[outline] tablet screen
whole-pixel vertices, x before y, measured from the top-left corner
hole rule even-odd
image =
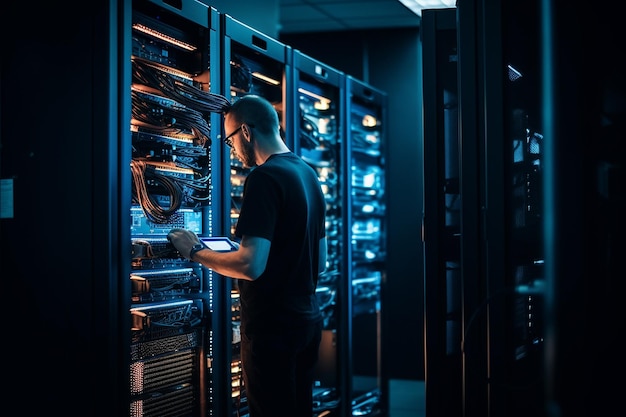
[[[236,247],[232,241],[226,237],[200,237],[201,241],[210,249],[216,251],[229,251],[236,250]]]

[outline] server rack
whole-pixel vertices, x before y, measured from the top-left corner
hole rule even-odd
[[[215,341],[223,339],[221,328],[224,318],[216,304],[222,284],[210,270],[186,259],[167,241],[167,234],[172,227],[189,229],[201,236],[214,236],[221,233],[219,196],[221,180],[218,137],[221,113],[230,102],[219,93],[219,15],[217,11],[193,0],[174,3],[158,0],[135,0],[132,4],[132,77],[131,100],[132,196],[130,219],[132,256],[130,282],[132,290],[130,364],[130,416],[201,416],[222,415],[222,386],[214,379],[224,372],[219,346]]]
[[[623,403],[623,384],[617,383],[626,370],[626,364],[621,341],[626,325],[623,312],[624,277],[623,238],[626,232],[626,108],[626,85],[621,68],[614,63],[623,62],[625,55],[622,37],[616,36],[622,25],[621,16],[613,12],[620,3],[615,1],[606,2],[594,13],[579,9],[573,16],[555,1],[542,2],[541,55],[542,110],[544,125],[544,209],[543,214],[546,287],[546,349],[545,359],[547,396],[546,407],[550,416],[587,415],[607,415]]]
[[[543,155],[544,143],[554,138],[544,138],[539,80],[541,45],[537,31],[530,28],[539,26],[541,14],[538,1],[523,5],[505,2],[495,3],[477,1],[458,6],[458,32],[461,142],[476,141],[479,152],[474,159],[479,167],[478,187],[473,212],[480,225],[481,266],[475,270],[484,290],[478,297],[465,291],[464,297],[469,297],[472,313],[466,320],[464,334],[466,415],[520,416],[544,414],[543,350],[544,346],[544,279],[543,226],[542,221]],[[465,287],[472,285],[472,279],[463,277]],[[476,242],[463,241],[463,249]],[[475,156],[462,154],[463,162]]]
[[[539,15],[536,3],[521,5],[478,2],[459,3],[456,10],[456,30],[449,25],[451,11],[427,11],[424,15],[424,53],[437,64],[437,75],[425,66],[424,73],[425,109],[432,109],[432,113],[425,112],[425,211],[424,215],[426,300],[427,415],[438,415],[441,407],[449,407],[451,412],[466,416],[504,416],[543,415],[543,308],[544,294],[542,232],[543,135],[537,81],[539,44],[535,33],[528,31]],[[446,391],[443,378],[454,381],[450,391]],[[454,198],[459,204],[450,204]]]
[[[232,103],[246,94],[259,95],[269,100],[277,111],[287,145],[292,146],[287,138],[289,111],[286,102],[286,86],[291,75],[291,48],[226,14],[222,14],[220,22],[222,33],[222,89]],[[231,305],[231,326],[227,359],[231,364],[231,372],[225,384],[231,388],[229,411],[230,415],[243,416],[247,414],[247,406],[240,357],[240,341],[239,294],[236,281],[228,280],[226,293],[228,298],[226,305]],[[224,228],[232,239],[237,239],[234,235],[245,180],[250,169],[242,166],[241,162],[230,151],[227,146],[222,146],[221,157],[223,164],[223,175],[231,180],[223,181],[222,202]]]
[[[16,316],[6,323],[5,332],[12,345],[14,367],[7,366],[7,378],[12,382],[3,395],[12,402],[28,391],[30,399],[23,406],[24,412],[33,415],[45,414],[107,416],[128,414],[129,305],[130,297],[128,278],[130,267],[129,234],[130,158],[128,121],[130,116],[129,1],[100,1],[83,8],[70,3],[18,2],[3,8],[2,18],[13,25],[3,24],[1,30],[5,47],[1,61],[1,127],[0,261],[4,284],[3,293],[19,304]]]
[[[426,415],[462,415],[462,353],[461,346],[463,327],[460,237],[461,229],[461,190],[458,121],[457,48],[456,9],[424,10],[422,14],[421,35],[423,62],[428,62],[423,69],[423,130],[424,140],[423,183],[424,203],[422,223],[424,247],[425,369]]]
[[[221,26],[217,12],[194,1],[136,0],[100,2],[91,9],[70,10],[69,5],[59,17],[50,20],[49,7],[16,4],[9,10],[11,19],[32,18],[28,37],[6,36],[9,42],[2,65],[3,138],[2,169],[2,266],[18,272],[8,284],[7,294],[29,294],[29,304],[18,321],[9,323],[10,334],[25,342],[19,349],[23,355],[42,359],[21,364],[23,371],[10,376],[21,387],[31,384],[32,375],[39,375],[47,389],[38,391],[30,410],[41,415],[55,409],[69,415],[76,413],[76,398],[91,399],[80,413],[92,415],[171,415],[177,410],[186,415],[225,415],[231,411],[231,386],[230,361],[221,360],[231,353],[230,317],[221,306],[231,307],[230,289],[220,283],[229,281],[180,258],[163,238],[171,225],[187,227],[206,237],[227,235],[230,227],[230,200],[224,210],[221,184],[228,182],[229,175],[219,141],[221,121],[217,112],[200,111],[209,128],[210,143],[205,154],[189,135],[184,140],[160,137],[163,132],[151,132],[139,123],[143,95],[164,95],[149,106],[159,115],[158,106],[183,102],[149,88],[149,81],[132,79],[136,72],[158,70],[206,93],[224,93],[220,52]],[[196,169],[172,165],[173,146],[200,153],[212,172],[209,195],[193,195],[169,217],[149,219],[139,203],[132,202],[133,178],[130,165],[144,158],[151,160],[155,172],[184,180],[196,179]],[[155,379],[145,380],[135,370],[165,371],[165,362],[186,377],[161,384]],[[165,208],[172,198],[155,179],[146,183],[150,195]],[[201,53],[182,50],[153,35],[161,33],[200,47]],[[70,390],[47,379],[62,374],[82,382]],[[58,62],[47,71],[56,83],[33,83],[41,74],[41,62]],[[349,381],[339,381],[345,407],[351,407]],[[350,355],[338,366],[339,372],[349,380]],[[144,34],[131,26],[141,20],[156,32]],[[45,109],[33,124],[32,115],[22,110],[34,106]],[[73,201],[71,209],[55,203],[61,194]],[[285,46],[284,77],[289,81],[289,52]],[[59,221],[71,229],[71,236],[59,236]],[[351,287],[347,283],[345,313],[350,313]],[[347,148],[341,166],[349,183]],[[312,60],[303,57],[302,74],[308,74]],[[348,183],[344,183],[342,205],[348,207]],[[347,232],[342,245],[348,253],[352,245]],[[15,198],[4,200],[9,187],[14,187]],[[345,341],[353,337],[346,317]],[[42,178],[55,183],[58,187],[42,187]],[[14,203],[14,214],[8,215],[6,203]],[[340,136],[347,138],[346,128],[340,128]],[[344,267],[348,275],[351,262]],[[54,106],[60,99],[64,106]]]
[[[297,50],[293,50],[293,81],[290,85],[289,103],[293,109],[289,123],[294,129],[294,151],[317,171],[325,195],[327,211],[326,229],[328,248],[327,270],[319,277],[317,293],[324,318],[324,325],[318,365],[316,371],[314,393],[314,415],[346,415],[339,412],[347,406],[344,390],[346,375],[341,366],[346,358],[343,339],[346,334],[345,294],[349,291],[344,242],[346,233],[345,213],[342,207],[346,176],[344,128],[345,120],[345,74],[316,60]]]
[[[485,98],[489,103],[498,98],[504,105],[488,109],[491,118],[485,129],[494,135],[501,134],[502,140],[487,140],[485,153],[502,155],[501,160],[486,158],[485,169],[486,198],[487,206],[502,212],[503,218],[491,217],[486,230],[488,265],[492,273],[488,274],[490,312],[501,319],[491,319],[489,325],[491,348],[491,414],[497,416],[510,416],[545,415],[545,380],[544,376],[546,283],[545,278],[544,223],[545,146],[547,142],[554,142],[554,138],[545,132],[542,100],[542,86],[540,81],[542,45],[539,30],[529,30],[529,27],[541,27],[541,1],[532,1],[525,5],[503,2],[501,8],[484,5],[487,17],[500,20],[500,26],[492,23],[485,26],[486,36],[502,32],[501,41],[485,43],[484,54],[490,55],[495,48],[502,50],[500,62],[489,62],[484,76],[494,84],[486,89]],[[495,196],[501,189],[503,198],[497,201]],[[502,171],[502,176],[489,174]]]
[[[381,311],[386,277],[386,246],[387,232],[385,223],[386,209],[386,169],[385,134],[387,115],[387,94],[360,80],[348,75],[346,79],[346,161],[349,172],[344,199],[347,227],[345,247],[349,249],[346,256],[350,270],[348,275],[350,283],[347,300],[349,318],[346,324],[348,358],[342,369],[349,374],[346,386],[350,396],[350,410],[352,415],[380,416],[386,414],[388,401],[385,378],[381,361],[382,357]]]

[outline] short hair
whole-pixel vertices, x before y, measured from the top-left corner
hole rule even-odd
[[[276,110],[268,100],[258,95],[247,95],[240,98],[232,104],[226,113],[235,119],[239,123],[247,123],[252,125],[262,134],[272,134],[279,130],[280,124],[278,114]]]

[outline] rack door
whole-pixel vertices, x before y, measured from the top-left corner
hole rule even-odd
[[[346,344],[350,361],[347,365],[351,398],[351,415],[377,416],[386,414],[387,402],[381,354],[383,336],[381,332],[381,313],[383,301],[383,290],[386,277],[386,253],[387,245],[386,214],[386,178],[385,131],[387,104],[387,97],[385,93],[348,75],[347,80],[347,161],[349,171],[346,198],[348,229],[349,265],[350,270],[348,288],[349,321]]]
[[[290,51],[289,47],[226,14],[221,14],[222,41],[223,89],[232,103],[248,94],[260,95],[270,101],[278,113],[283,133],[286,129],[287,116],[285,99],[286,91],[286,80],[290,73]],[[231,334],[229,347],[231,368],[228,384],[231,388],[230,416],[245,416],[248,412],[240,356],[240,341],[239,292],[236,281],[229,279],[229,302],[231,306]],[[227,180],[223,181],[223,218],[224,228],[233,240],[237,240],[234,233],[239,213],[245,180],[251,168],[245,168],[242,164],[226,145],[222,144],[221,158],[223,162],[224,176]]]
[[[426,304],[426,415],[437,416],[442,408],[453,414],[467,416],[512,416],[543,415],[544,280],[543,225],[542,221],[543,153],[546,138],[543,132],[538,79],[540,46],[537,28],[539,24],[538,3],[484,2],[479,0],[460,3],[455,10],[427,11],[424,15],[424,40],[425,144],[425,210],[424,215]]]
[[[132,263],[129,283],[131,288],[130,416],[205,416],[220,411],[219,385],[214,382],[215,340],[220,338],[215,311],[216,289],[212,271],[185,259],[167,240],[169,229],[176,227],[188,229],[202,236],[212,236],[220,231],[214,227],[219,211],[219,161],[216,143],[220,113],[229,102],[219,94],[218,66],[214,65],[219,59],[218,16],[215,10],[190,0],[180,1],[176,7],[161,1],[134,0],[132,6],[132,74],[130,127],[132,142],[132,202],[130,213]]]
[[[425,299],[425,341],[426,365],[425,369],[426,411],[428,415],[461,415],[462,405],[462,357],[461,346],[463,327],[461,250],[461,190],[458,118],[459,114],[457,71],[456,9],[436,9],[423,11],[421,30],[423,69],[424,169],[423,182],[424,201],[423,220]]]
[[[345,375],[342,371],[343,360],[338,342],[345,330],[345,283],[348,278],[344,242],[346,232],[345,211],[342,204],[345,176],[344,170],[345,142],[342,130],[345,122],[344,111],[345,90],[343,73],[321,63],[297,50],[293,50],[293,65],[294,76],[291,90],[296,111],[292,112],[292,123],[295,141],[294,149],[304,160],[316,170],[324,192],[326,203],[326,231],[328,247],[328,256],[326,270],[318,279],[317,294],[324,318],[324,324],[314,387],[314,416],[339,415],[343,395],[345,391],[342,381]]]

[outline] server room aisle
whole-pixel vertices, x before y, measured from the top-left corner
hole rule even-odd
[[[425,402],[424,381],[391,379],[389,382],[389,417],[425,417]]]

